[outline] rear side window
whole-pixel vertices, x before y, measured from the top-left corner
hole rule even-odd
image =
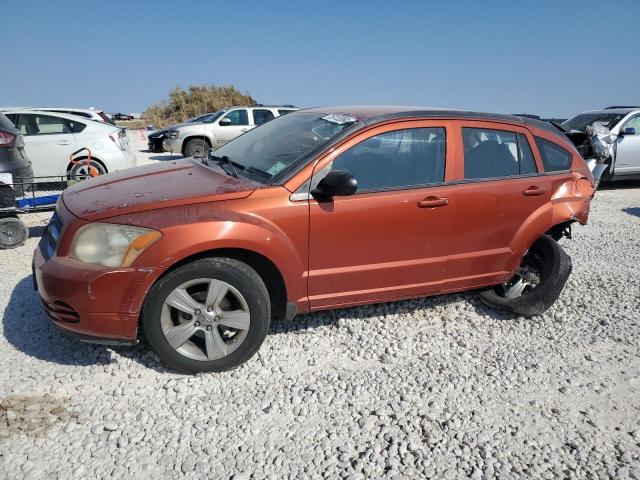
[[[464,151],[464,179],[487,179],[516,176],[521,174],[520,159],[520,152],[518,146],[517,134],[515,132],[489,129],[469,128],[462,128]]]
[[[537,169],[533,155],[528,141],[526,136],[518,132],[517,138],[518,144],[519,159],[520,173],[521,175],[537,173]]]
[[[407,129],[388,132],[371,137],[354,146],[337,157],[333,162],[332,170],[347,170],[356,178],[358,185],[357,192],[362,192],[378,190],[407,188],[443,182],[445,169],[445,151],[446,139],[445,128],[421,128]]]
[[[73,133],[79,133],[83,131],[86,126],[86,124],[73,120],[66,120],[66,123],[69,130]]]
[[[570,152],[552,142],[539,137],[535,137],[536,144],[540,153],[540,154],[545,171],[562,171],[570,169],[572,162],[572,156]]]
[[[274,118],[274,114],[269,110],[261,109],[257,110],[253,110],[253,114],[254,122],[255,125],[259,125]]]

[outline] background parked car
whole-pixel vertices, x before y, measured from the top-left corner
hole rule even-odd
[[[27,110],[32,110],[56,113],[61,113],[68,114],[106,123],[113,124],[112,120],[104,111],[92,108],[88,109],[80,108],[58,107],[5,107],[0,109],[0,111]]]
[[[113,120],[124,121],[133,120],[134,118],[133,116],[129,114],[118,113],[114,113],[110,115]]]
[[[33,177],[33,172],[30,160],[25,152],[23,135],[5,115],[0,112],[0,173],[10,174],[14,178],[28,178]]]
[[[198,158],[207,156],[209,151],[220,147],[229,141],[257,126],[274,118],[296,110],[298,108],[288,105],[281,106],[233,107],[221,110],[212,114],[201,123],[185,123],[169,127],[163,146],[165,150],[176,153],[180,153],[185,156]]]
[[[167,133],[170,128],[178,126],[173,124],[173,126],[160,130],[150,132],[147,137],[148,141],[148,151],[156,153],[161,153],[165,151],[163,145]],[[210,112],[188,119],[183,123],[204,123],[207,118],[215,114],[215,112]]]
[[[585,159],[596,158],[607,166],[602,177],[603,181],[613,180],[636,179],[640,178],[640,108],[634,107],[627,107],[617,108],[609,107],[605,109],[582,113],[566,121],[561,126],[567,130]]]
[[[81,178],[89,172],[85,163],[75,164],[70,162],[71,154],[81,148],[89,148],[92,154],[91,165],[101,174],[136,166],[136,160],[130,149],[126,131],[112,125],[87,119],[83,120],[74,115],[28,110],[9,111],[4,113],[24,136],[25,150],[32,161],[34,176],[60,176],[67,175],[71,178]]]

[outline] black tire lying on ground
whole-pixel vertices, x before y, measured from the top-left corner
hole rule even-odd
[[[24,244],[28,237],[29,232],[27,227],[20,219],[13,217],[6,217],[4,218],[0,218],[0,249],[11,249],[16,248]]]
[[[572,269],[571,259],[558,243],[545,234],[535,242],[524,257],[521,267],[525,265],[539,272],[539,283],[534,287],[527,287],[518,297],[508,299],[505,295],[505,286],[499,285],[486,290],[480,293],[481,300],[489,306],[513,312],[526,317],[532,317],[544,313],[556,301],[563,289]],[[518,279],[518,273],[514,278]]]

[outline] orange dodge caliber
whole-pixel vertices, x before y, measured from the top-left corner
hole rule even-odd
[[[541,314],[556,301],[571,271],[571,260],[556,241],[569,234],[572,222],[586,223],[595,186],[592,174],[570,141],[552,124],[514,116],[409,107],[333,107],[302,110],[274,119],[224,145],[207,158],[162,162],[86,180],[66,190],[33,257],[34,279],[45,310],[56,326],[84,341],[109,344],[135,344],[141,333],[166,364],[185,372],[222,371],[246,362],[262,345],[271,319],[291,318],[298,313],[475,289],[486,303],[527,317]]]

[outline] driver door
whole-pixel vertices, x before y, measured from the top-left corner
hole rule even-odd
[[[18,127],[24,135],[25,151],[32,163],[35,176],[60,176],[65,175],[71,153],[77,149],[75,137],[69,130],[63,118],[37,113],[20,113]]]
[[[215,133],[215,138],[216,148],[221,146],[252,128],[249,124],[249,117],[246,109],[236,109],[230,111],[219,120]]]
[[[448,240],[453,225],[454,187],[445,185],[446,122],[416,121],[380,127],[362,134],[345,149],[341,148],[330,163],[318,165],[311,184],[316,184],[330,170],[347,170],[357,179],[358,189],[354,195],[325,200],[310,198],[310,228],[308,290],[311,310],[358,303],[365,303],[417,296],[439,291],[447,275]]]
[[[616,156],[614,173],[617,175],[640,173],[640,114],[630,119],[621,127],[620,132],[616,141]],[[623,130],[627,128],[634,128],[636,133],[622,135]]]

